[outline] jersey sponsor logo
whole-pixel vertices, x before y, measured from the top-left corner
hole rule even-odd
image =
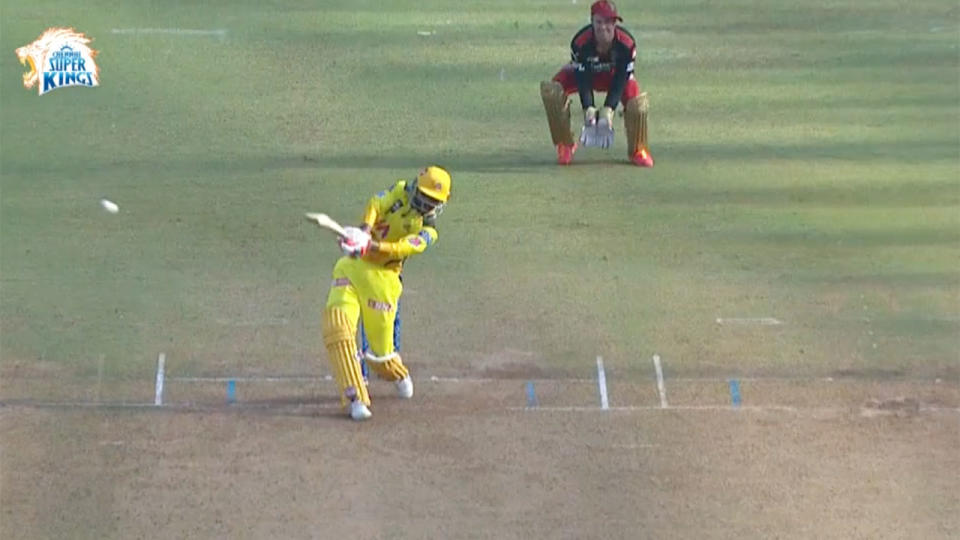
[[[332,282],[331,286],[334,287],[342,287],[349,286],[350,282],[348,278],[342,277],[340,278],[335,278]]]
[[[95,62],[95,58],[98,52],[87,45],[93,40],[71,28],[54,27],[47,29],[36,41],[14,50],[22,65],[29,65],[30,71],[23,75],[23,85],[27,90],[36,85],[40,96],[58,88],[73,86],[99,87],[99,69]]]
[[[578,65],[577,69],[582,72],[587,71],[595,73],[600,73],[609,71],[615,68],[615,64],[613,61],[607,62],[603,62],[599,56],[586,57],[586,61]]]
[[[380,311],[388,312],[392,310],[391,304],[387,302],[379,301],[373,299],[369,299],[367,303],[368,307],[375,310]]]
[[[417,236],[408,239],[408,243],[413,246],[415,247],[419,246],[422,242],[421,237]]]

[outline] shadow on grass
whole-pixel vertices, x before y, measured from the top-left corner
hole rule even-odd
[[[960,204],[960,180],[930,179],[924,165],[955,164],[960,155],[955,140],[902,140],[895,143],[812,141],[804,144],[756,144],[729,142],[708,144],[668,143],[653,147],[658,167],[650,173],[657,181],[635,184],[638,194],[654,197],[652,202],[699,205],[705,203],[762,204],[816,204],[846,206],[883,205],[918,205],[941,206]],[[553,149],[548,141],[518,148],[504,148],[483,152],[445,148],[434,152],[397,148],[384,152],[325,153],[295,153],[280,155],[203,157],[174,159],[159,155],[151,160],[119,161],[99,159],[94,156],[71,160],[68,165],[52,161],[37,163],[26,161],[4,162],[4,176],[25,176],[40,182],[40,175],[76,178],[84,172],[97,177],[112,175],[132,179],[180,179],[184,182],[221,183],[226,176],[263,174],[266,178],[278,171],[295,169],[396,170],[416,170],[429,163],[442,164],[456,173],[537,174],[550,181],[573,172],[595,172],[594,166],[602,166],[613,183],[622,175],[633,181],[638,170],[628,162],[619,149],[606,154],[579,154],[571,167],[557,167]],[[796,175],[806,161],[817,166],[811,169],[810,183],[822,184],[832,181],[828,173],[831,159],[846,165],[864,163],[864,182],[869,180],[870,168],[883,163],[905,171],[917,164],[917,177],[904,175],[902,183],[887,182],[870,189],[842,184],[809,186],[798,188],[775,186],[769,188],[726,188],[721,182],[708,189],[691,185],[687,178],[693,176],[699,181],[709,181],[710,170],[719,165],[737,167],[761,165],[767,170],[781,162],[785,173]]]
[[[739,238],[752,244],[758,242],[770,243],[782,246],[784,245],[803,246],[817,249],[834,246],[853,249],[860,248],[872,248],[892,246],[935,246],[960,247],[960,231],[946,228],[908,228],[904,227],[879,230],[847,230],[840,232],[805,231],[767,232],[760,231],[747,233],[739,232],[725,233],[726,239]]]
[[[730,205],[785,206],[800,208],[807,206],[820,207],[894,207],[898,208],[914,206],[923,207],[948,207],[960,204],[960,186],[957,182],[906,179],[898,184],[881,184],[866,190],[862,184],[848,185],[844,184],[789,187],[774,185],[768,188],[758,187],[725,187],[719,182],[716,187],[692,187],[685,183],[662,184],[648,188],[646,203],[696,206],[722,204]],[[948,234],[946,240],[959,241],[960,236]]]
[[[841,143],[829,141],[813,141],[801,144],[777,144],[723,143],[705,144],[669,143],[653,147],[661,169],[676,163],[687,167],[701,163],[705,165],[723,162],[748,164],[752,161],[768,163],[775,160],[783,160],[785,167],[797,165],[792,161],[807,160],[823,165],[819,160],[861,161],[867,164],[882,162],[923,165],[938,161],[953,163],[960,158],[956,140],[902,140],[888,143],[868,142]],[[365,154],[307,155],[301,157],[305,164],[312,163],[320,167],[349,168],[400,168],[418,165],[425,162],[440,162],[459,170],[474,172],[498,172],[555,166],[553,148],[547,143],[531,145],[522,150],[504,148],[485,153],[446,150],[429,154],[421,151],[399,154]],[[618,148],[604,161],[627,163]],[[960,183],[955,183],[954,188],[960,187]]]
[[[960,272],[932,272],[907,272],[862,274],[840,273],[825,274],[805,273],[782,275],[779,279],[797,283],[825,284],[859,286],[869,285],[873,286],[918,287],[925,287],[945,289],[960,286]]]

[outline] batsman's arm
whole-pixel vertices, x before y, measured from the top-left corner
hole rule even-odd
[[[385,196],[385,192],[380,192],[370,199],[365,207],[362,219],[362,223],[360,228],[368,232],[371,230],[381,213],[380,208],[382,200]]]
[[[377,193],[372,197],[368,201],[363,214],[360,228],[368,232],[370,231],[380,217],[385,214],[398,197],[398,190],[401,194],[404,186],[402,182],[398,181],[388,190],[384,190]]]
[[[438,240],[438,233],[434,227],[424,226],[418,234],[411,234],[392,242],[371,242],[369,251],[382,253],[393,258],[402,259],[416,254],[420,254],[424,252],[433,244]]]

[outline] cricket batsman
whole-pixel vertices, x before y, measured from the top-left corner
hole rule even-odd
[[[338,241],[345,255],[337,261],[323,316],[323,332],[324,342],[343,404],[352,419],[359,421],[371,418],[371,400],[364,382],[357,342],[358,321],[362,321],[365,351],[362,357],[369,368],[382,378],[394,382],[401,398],[413,397],[413,384],[407,367],[403,364],[399,351],[399,332],[398,305],[402,291],[401,273],[404,261],[410,256],[424,252],[437,241],[436,219],[450,198],[452,181],[449,172],[440,166],[432,165],[422,169],[414,180],[399,180],[389,189],[378,193],[367,202],[360,227],[345,227],[347,236]]]
[[[569,94],[578,93],[584,114],[584,122],[579,141],[583,146],[607,148],[613,145],[614,136],[613,123],[614,113],[619,103],[623,104],[628,155],[631,162],[639,167],[653,167],[654,163],[648,147],[647,130],[648,96],[640,88],[635,78],[636,44],[632,35],[618,23],[622,21],[612,0],[598,0],[591,5],[591,23],[578,31],[571,40],[572,62],[566,65],[550,80],[541,82],[541,94],[553,143],[557,148],[557,163],[564,166],[570,163],[578,146],[571,130]],[[594,101],[593,91],[606,92],[605,100],[599,109]]]

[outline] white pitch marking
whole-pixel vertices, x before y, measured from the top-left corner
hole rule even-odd
[[[158,357],[156,377],[155,395],[154,406],[160,406],[163,404],[163,394],[165,371],[165,353],[160,353]]]
[[[194,29],[172,28],[122,28],[124,29],[113,28],[110,33],[117,34],[164,34],[179,35],[202,36],[215,36],[223,38],[227,35],[227,30],[223,29]]]
[[[500,382],[517,380],[517,379],[486,377],[445,377],[431,376],[423,379],[433,382],[468,383],[477,383]],[[584,378],[556,378],[526,379],[525,380],[573,383],[593,383],[594,379]]]
[[[853,407],[803,407],[774,405],[733,407],[728,405],[683,406],[671,406],[666,409],[656,406],[618,406],[610,407],[609,411],[633,412],[654,411],[728,411],[732,412],[743,411],[754,411],[759,412],[768,411],[791,412],[797,413],[804,412],[839,413],[854,411]],[[507,407],[511,411],[535,411],[558,412],[594,412],[600,410],[594,407],[586,406],[556,406],[531,408],[530,407]],[[948,413],[960,413],[960,407],[919,407],[919,412]]]
[[[655,369],[657,381],[657,387],[659,395],[661,408],[668,408],[663,374],[660,356],[657,354],[653,354],[653,361]]]
[[[283,409],[295,407],[300,408],[331,409],[343,409],[339,403],[293,403],[279,406],[266,403],[261,404],[251,403],[239,403],[227,406],[205,403],[182,402],[178,403],[167,403],[162,409],[167,410],[198,411],[217,411],[230,409],[237,410],[249,409],[258,410]],[[6,403],[0,402],[0,406],[7,407],[52,408],[127,409],[155,409],[156,405],[152,403],[124,402],[79,402],[13,401]]]
[[[602,356],[597,356],[598,383],[601,402],[601,410],[607,410],[610,408],[608,399],[606,378]]]
[[[332,380],[332,376],[328,375],[324,377],[302,376],[267,376],[259,377],[255,376],[247,377],[169,377],[168,380],[179,382],[226,382],[230,381],[245,382],[305,382],[323,380]]]
[[[770,325],[779,325],[783,324],[781,321],[773,317],[760,317],[756,318],[716,318],[716,324],[755,324],[763,326]]]
[[[306,375],[283,375],[194,377],[183,376],[179,377],[170,376],[166,377],[165,381],[190,382],[223,382],[231,380],[246,382],[292,382],[329,381],[333,380],[331,375],[318,376]],[[750,376],[737,377],[739,381],[809,383],[842,381],[852,383],[871,382],[877,379],[850,377],[838,377],[766,376],[748,377]],[[441,377],[433,376],[414,377],[414,381],[423,381],[453,383],[485,383],[514,381],[519,379],[487,377]],[[679,376],[670,378],[672,382],[727,382],[729,377],[683,377]],[[522,380],[546,381],[553,383],[586,383],[593,384],[595,379],[587,378],[559,378],[545,377],[541,378]],[[943,380],[915,378],[891,379],[896,382],[916,384],[941,384]]]
[[[169,376],[164,380],[171,381],[193,383],[218,382],[226,382],[232,380],[239,382],[299,382],[322,381],[332,381],[333,377],[329,375],[321,376],[299,375],[270,375],[268,376],[211,376],[207,377],[201,376],[192,377],[188,376]],[[446,377],[431,376],[420,378],[414,377],[415,381],[424,381],[448,383],[482,383],[505,382],[513,379],[486,377]],[[546,379],[533,379],[553,382],[572,383],[594,383],[594,379],[582,378],[548,378]],[[724,379],[706,379],[710,380],[726,380]]]
[[[236,381],[241,382],[295,382],[328,381],[334,380],[331,375],[318,376],[306,375],[274,375],[259,376],[213,376],[209,377],[167,376],[164,380],[169,381],[195,383]],[[875,381],[876,379],[852,377],[838,377],[766,376],[748,377],[750,376],[737,377],[739,381],[766,382],[810,383],[825,382],[836,382],[859,383]],[[518,379],[487,377],[442,377],[434,376],[413,377],[415,381],[427,381],[437,383],[461,383],[466,384],[508,382]],[[546,377],[523,380],[546,381],[551,383],[582,384],[596,382],[591,378],[558,378]],[[673,383],[705,382],[726,382],[730,378],[724,377],[671,377]],[[892,381],[913,384],[942,384],[943,380],[915,378],[900,378]]]
[[[706,405],[704,406],[672,406],[665,409],[659,406],[620,406],[610,407],[609,411],[623,411],[628,412],[669,410],[670,411],[726,411],[749,410],[759,411],[768,410],[785,411],[794,412],[800,410],[822,411],[831,412],[835,411],[850,410],[835,407],[831,408],[800,408],[789,406],[754,406],[750,407],[744,406],[737,408],[719,405]],[[553,406],[551,407],[540,407],[526,409],[531,410],[555,412],[584,412],[597,411],[596,407],[582,406]],[[524,410],[524,407],[510,407],[509,410]]]
[[[707,412],[774,411],[800,413],[804,412],[841,413],[853,411],[852,407],[804,407],[771,405],[763,406],[743,406],[736,408],[726,405],[705,405],[703,406],[672,406],[665,409],[658,406],[625,406],[609,407],[609,411],[631,412],[662,411],[702,411]],[[155,403],[119,402],[55,402],[14,400],[9,402],[0,402],[0,407],[57,408],[91,408],[114,409],[123,408],[140,409],[155,408]],[[232,410],[254,409],[263,410],[299,407],[321,409],[341,409],[340,403],[296,403],[280,406],[269,404],[248,404],[231,405]],[[603,410],[590,406],[512,407],[496,410],[521,411],[568,412],[595,412]],[[164,406],[164,410],[203,411],[213,411],[228,410],[225,406],[219,405],[184,402],[182,403],[170,403]],[[960,407],[919,407],[918,412],[960,414]],[[432,410],[443,410],[443,407],[428,407]]]

